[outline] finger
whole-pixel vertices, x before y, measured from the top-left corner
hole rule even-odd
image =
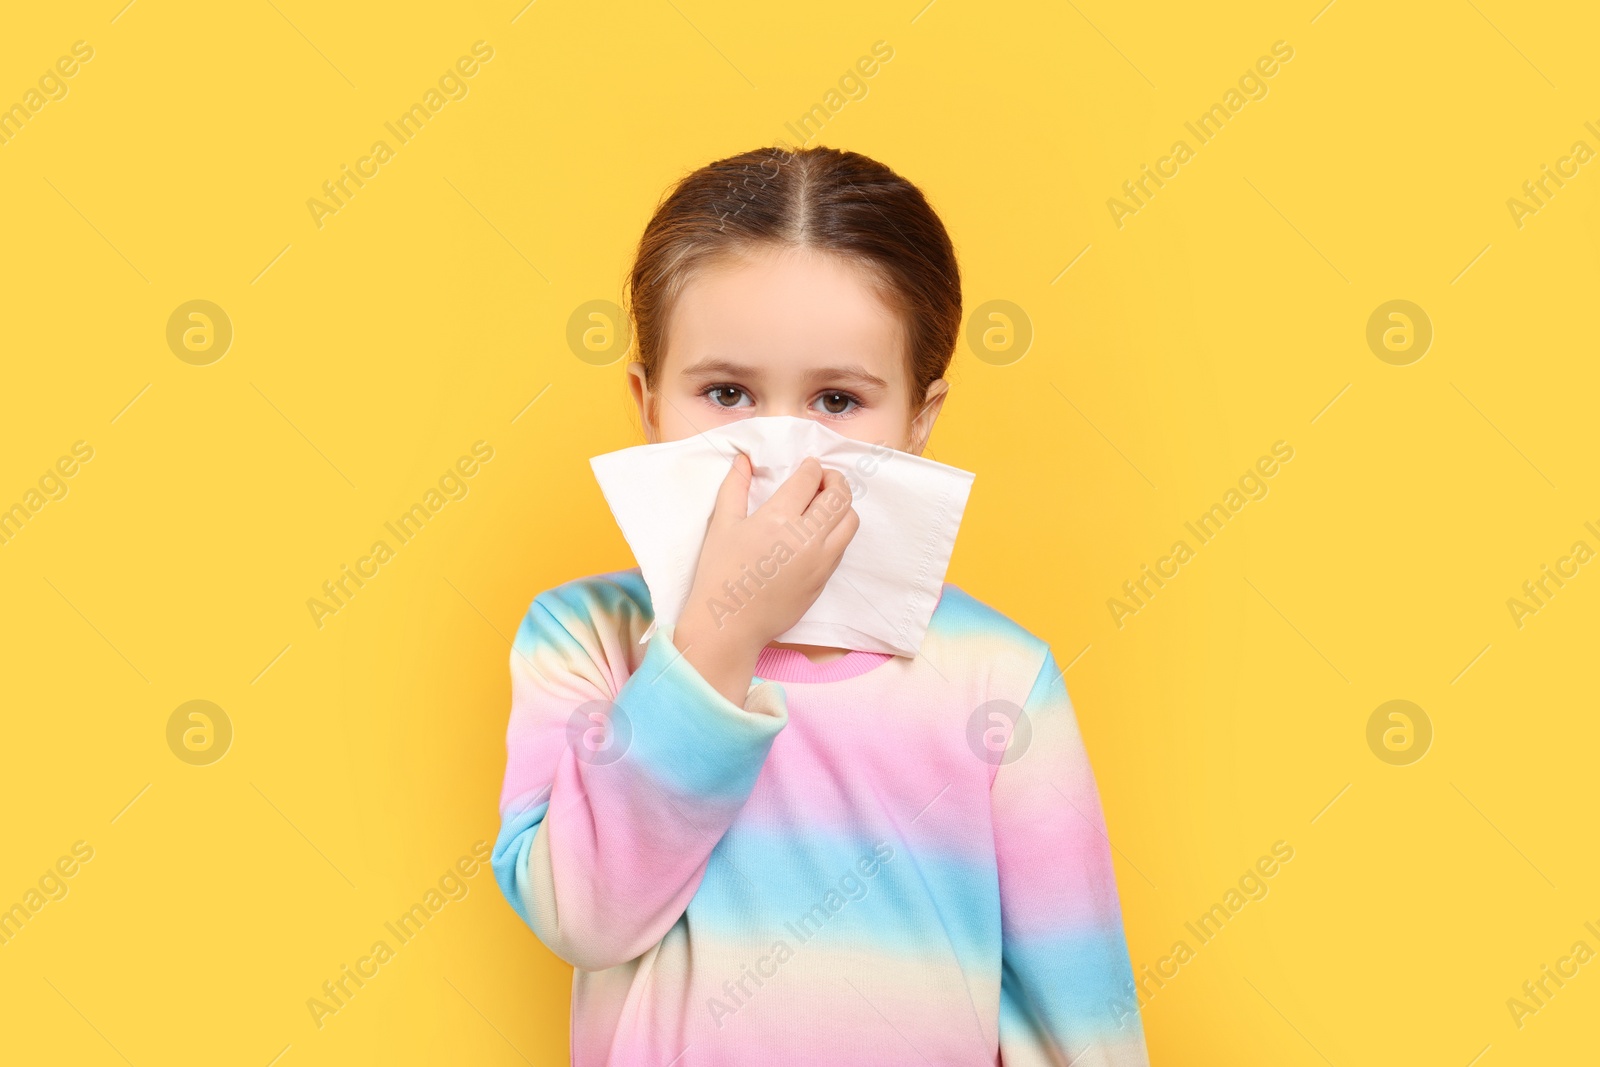
[[[816,457],[808,456],[801,460],[794,471],[777,489],[764,507],[769,505],[786,516],[802,515],[817,493],[826,473],[820,461]]]
[[[853,499],[848,480],[841,472],[829,469],[824,473],[822,486],[804,513],[802,521],[807,528],[827,533],[837,526],[845,514],[850,512]]]
[[[751,482],[749,459],[744,453],[739,453],[735,457],[728,473],[721,484],[714,505],[712,519],[732,518],[736,520],[745,518],[748,513],[748,499]]]
[[[829,571],[830,575],[842,559],[843,553],[853,539],[860,525],[859,514],[852,508],[845,508],[833,527],[824,537],[823,545],[828,554],[834,556],[834,562]]]

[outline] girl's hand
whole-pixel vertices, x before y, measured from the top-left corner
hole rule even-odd
[[[710,683],[737,705],[742,705],[759,651],[795,624],[816,601],[860,524],[846,477],[809,456],[761,507],[749,515],[750,459],[741,453],[720,488],[688,600],[674,632],[675,644]]]

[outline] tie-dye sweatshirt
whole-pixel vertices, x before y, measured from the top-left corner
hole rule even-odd
[[[549,949],[574,967],[571,1046],[574,1067],[829,1067],[833,1065],[1139,1067],[1148,1064],[1102,811],[1061,668],[1045,641],[948,583],[916,658],[856,651],[815,665],[795,650],[764,648],[742,708],[722,696],[680,654],[666,625],[640,646],[653,612],[638,568],[570,581],[535,597],[514,639],[507,766],[492,868],[510,904]]]

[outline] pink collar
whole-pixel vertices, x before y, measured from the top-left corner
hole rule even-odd
[[[850,649],[844,656],[820,663],[814,663],[798,650],[768,646],[760,650],[754,672],[756,677],[779,682],[812,683],[842,680],[858,676],[872,670],[892,658],[892,654]]]

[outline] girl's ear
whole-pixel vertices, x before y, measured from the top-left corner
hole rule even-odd
[[[949,384],[945,379],[941,378],[930,383],[923,405],[913,419],[909,434],[911,446],[909,450],[912,454],[921,455],[931,434],[934,423],[948,394]]]
[[[630,392],[638,409],[641,426],[648,443],[656,443],[657,435],[654,416],[656,404],[656,400],[645,380],[645,364],[639,361],[632,361],[627,366]]]

